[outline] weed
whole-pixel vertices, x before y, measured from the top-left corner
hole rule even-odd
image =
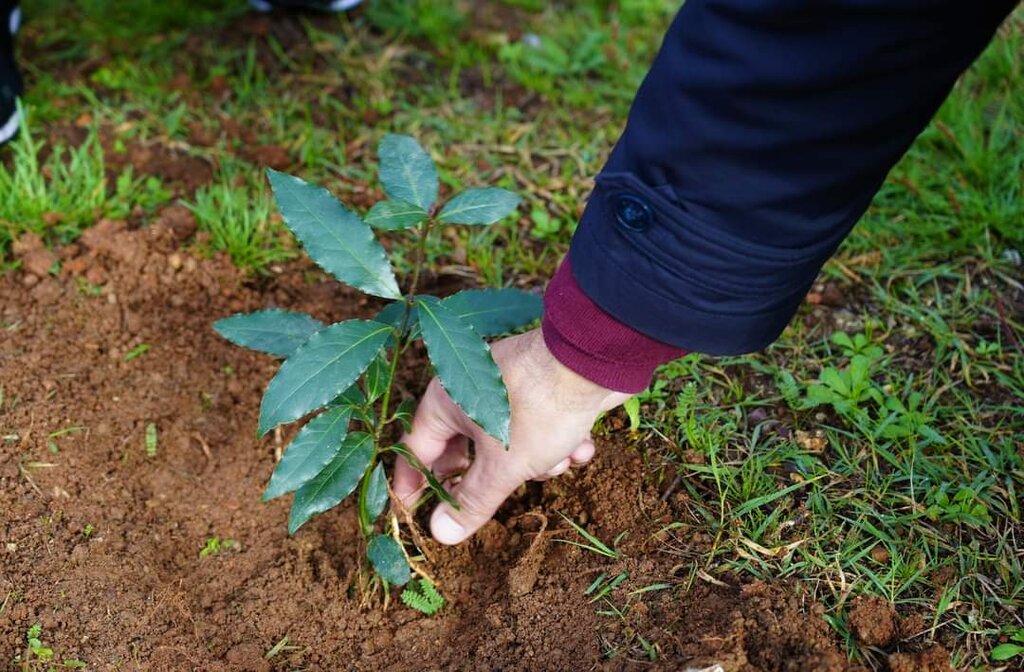
[[[620,551],[615,548],[627,533],[625,531],[619,534],[610,546],[606,544],[590,533],[574,521],[560,512],[560,516],[584,539],[584,542],[579,542],[562,539],[557,539],[557,541],[582,548],[611,559],[619,559],[622,555]]]
[[[628,572],[623,572],[614,577],[609,577],[606,573],[602,572],[590,585],[585,591],[583,595],[590,596],[590,602],[593,603],[603,598],[620,586],[629,576]]]
[[[54,657],[54,652],[51,648],[44,646],[41,640],[42,630],[41,625],[37,623],[31,626],[27,632],[26,639],[29,655],[29,660],[33,657],[43,662],[49,661]]]
[[[636,395],[627,400],[624,404],[624,409],[630,422],[630,432],[635,433],[639,430],[641,421],[640,412],[640,400]]]
[[[1024,656],[1024,628],[1018,628],[1009,634],[1010,642],[1005,642],[994,647],[991,653],[992,659],[996,661],[1003,661],[1010,660],[1019,656]]]
[[[158,452],[158,430],[155,423],[150,422],[146,424],[145,431],[144,444],[146,455],[151,459],[156,457]]]
[[[99,296],[102,292],[103,288],[99,285],[95,285],[89,282],[86,278],[80,276],[76,278],[76,283],[79,291],[83,296],[92,297]]]
[[[428,616],[432,616],[439,612],[445,603],[445,599],[437,590],[433,583],[426,578],[411,580],[401,593],[400,598],[404,604]]]
[[[59,447],[56,440],[61,437],[86,430],[87,428],[83,426],[72,426],[52,432],[47,435],[47,442],[48,450],[53,454],[57,454],[59,451]]]
[[[263,189],[253,191],[245,187],[235,186],[225,183],[219,183],[202,188],[195,193],[195,203],[185,203],[195,214],[199,230],[209,235],[208,251],[225,251],[237,267],[252,271],[292,258],[295,254],[287,246],[280,226],[275,226],[271,202]]]
[[[530,219],[533,223],[531,230],[531,235],[540,240],[550,241],[559,238],[563,230],[563,223],[558,219],[550,215],[547,210],[536,208],[531,211]]]
[[[385,452],[395,452],[424,474],[431,491],[454,507],[458,504],[403,444],[390,445],[385,430],[393,423],[406,426],[411,416],[411,403],[391,405],[400,356],[414,340],[422,339],[442,385],[456,404],[487,433],[508,445],[510,406],[500,372],[483,337],[501,334],[538,318],[540,298],[517,290],[465,290],[442,300],[417,293],[431,231],[442,225],[488,225],[514,212],[520,199],[502,188],[468,188],[441,206],[436,203],[439,185],[436,166],[419,144],[409,136],[387,135],[380,142],[380,179],[388,199],[375,204],[363,218],[346,208],[325,190],[276,171],[268,173],[283,219],[315,262],[338,279],[366,293],[392,301],[371,320],[352,320],[327,326],[305,314],[276,310],[234,316],[215,323],[216,331],[232,342],[286,359],[266,391],[260,410],[259,435],[326,406],[295,438],[274,471],[264,496],[265,501],[295,491],[288,526],[292,534],[313,517],[335,506],[357,489],[360,528],[367,541],[367,558],[377,574],[389,584],[404,585],[411,578],[408,557],[398,535],[397,519],[392,517],[391,534],[375,532],[375,525],[386,505],[389,491],[380,457]],[[385,231],[414,231],[416,258],[406,293],[402,292],[383,248],[376,240],[370,227]],[[353,419],[361,426],[360,431],[348,431]]]
[[[151,346],[146,343],[141,343],[133,348],[123,356],[123,360],[127,362],[135,359],[141,356],[150,350]]]
[[[199,552],[198,557],[201,559],[212,556],[216,556],[225,551],[232,550],[239,550],[240,546],[235,540],[228,538],[223,540],[217,536],[212,536],[207,538],[204,546]]]
[[[38,160],[43,143],[33,138],[29,122],[30,116],[25,112],[22,133],[11,143],[12,161],[8,164],[0,164],[0,259],[11,242],[26,232],[35,233],[55,242],[70,242],[80,235],[84,227],[91,224],[99,217],[125,217],[137,205],[147,208],[168,197],[156,178],[136,179],[130,167],[111,184],[106,177],[104,157],[96,129],[92,129],[84,142],[77,147],[54,145],[45,161]]]
[[[37,623],[29,627],[26,636],[26,652],[24,657],[18,656],[16,660],[21,661],[23,670],[45,670],[49,672],[58,668],[71,669],[82,669],[88,666],[85,662],[76,658],[71,658],[60,661],[54,661],[56,652],[42,641],[42,626]]]

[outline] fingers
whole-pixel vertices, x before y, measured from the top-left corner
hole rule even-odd
[[[596,450],[595,446],[592,440],[587,438],[570,454],[569,458],[574,466],[580,466],[586,464],[594,457]]]
[[[450,444],[462,438],[461,446],[466,446],[459,427],[458,417],[452,413],[453,406],[435,378],[430,384],[423,396],[413,420],[411,431],[403,437],[403,442],[428,470],[433,468],[436,462],[444,456]],[[408,464],[403,457],[396,461],[393,489],[396,496],[407,505],[412,505],[424,482],[423,477],[418,471]]]
[[[416,469],[410,465],[405,458],[399,457],[395,463],[393,481],[393,490],[396,496],[407,506],[412,506],[421,496],[427,485],[425,477]],[[458,436],[449,440],[447,446],[442,454],[433,464],[430,469],[442,483],[447,478],[465,471],[470,465],[468,449],[468,439],[464,436]]]
[[[587,464],[593,457],[595,453],[595,447],[593,443],[590,439],[586,439],[566,458],[544,473],[534,478],[534,480],[542,481],[559,476],[567,472],[570,467],[578,467]]]
[[[461,435],[450,439],[444,452],[433,464],[432,470],[441,482],[452,476],[465,471],[470,465],[468,446],[469,441],[466,436]]]
[[[473,534],[491,518],[499,507],[524,481],[513,457],[505,451],[496,451],[484,454],[479,454],[463,478],[451,491],[460,507],[458,511],[443,503],[438,505],[431,518],[431,533],[436,540],[447,545],[457,544]]]
[[[546,472],[534,478],[533,480],[540,481],[545,481],[563,474],[568,471],[572,464],[571,458],[566,458],[560,462]]]

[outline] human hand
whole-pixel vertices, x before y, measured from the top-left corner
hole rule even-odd
[[[445,476],[466,470],[460,480],[448,489],[461,507],[459,511],[441,502],[431,516],[431,532],[437,541],[451,545],[466,539],[490,519],[503,501],[528,479],[548,479],[591,460],[595,450],[589,432],[598,415],[623,403],[630,395],[605,389],[568,369],[549,353],[539,329],[492,343],[492,352],[508,390],[511,408],[511,439],[508,451],[467,417],[451,400],[435,377],[429,384],[413,420],[412,429],[402,440],[421,462],[443,481]],[[413,504],[424,485],[424,477],[400,457],[395,468],[393,487],[396,496],[407,505]],[[469,462],[468,441],[474,442],[474,460]]]

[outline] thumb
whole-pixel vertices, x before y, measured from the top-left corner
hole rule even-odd
[[[496,451],[478,450],[476,458],[461,481],[451,489],[451,493],[459,505],[458,511],[444,503],[440,503],[432,514],[430,531],[436,540],[447,545],[457,544],[470,536],[491,519],[500,506],[525,480],[511,455],[499,447]]]
[[[414,416],[410,432],[403,437],[402,441],[423,465],[429,470],[445,452],[450,441],[461,435],[457,420],[452,413],[453,405],[435,377],[429,385]],[[399,458],[396,463],[392,487],[396,496],[407,504],[411,504],[424,482],[422,475],[403,458]]]

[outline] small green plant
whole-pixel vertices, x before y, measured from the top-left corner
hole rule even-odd
[[[619,542],[626,536],[627,532],[624,531],[617,536],[610,546],[606,544],[585,529],[563,513],[559,512],[559,514],[585,541],[579,542],[563,539],[557,539],[557,541],[584,549],[611,559],[619,559],[622,555],[621,551],[616,548]]]
[[[156,424],[151,422],[146,425],[145,430],[145,437],[144,442],[146,455],[150,458],[156,458],[158,451],[158,432]]]
[[[401,356],[415,340],[422,339],[440,382],[455,403],[488,434],[508,445],[511,412],[507,392],[484,337],[505,333],[539,318],[541,303],[537,296],[514,289],[462,291],[443,299],[418,293],[430,234],[441,225],[490,225],[515,211],[520,198],[500,188],[473,188],[456,195],[441,207],[437,202],[439,183],[435,163],[412,137],[387,134],[379,145],[379,177],[388,199],[375,204],[363,218],[348,209],[324,189],[274,170],[267,171],[283,219],[315,262],[340,281],[373,296],[390,301],[372,320],[350,320],[327,326],[305,314],[274,309],[229,317],[214,324],[216,331],[233,343],[285,358],[262,400],[258,432],[261,437],[277,427],[325,407],[298,432],[274,471],[263,500],[295,492],[287,528],[292,534],[314,516],[334,507],[357,490],[357,508],[368,560],[378,576],[391,585],[404,585],[410,578],[408,559],[395,519],[379,533],[376,526],[390,496],[381,456],[390,451],[404,458],[425,476],[430,491],[453,506],[458,505],[436,479],[403,444],[393,442],[393,426],[409,427],[413,409],[411,398],[395,404],[395,378]],[[370,229],[412,233],[416,252],[411,275],[402,291],[383,248]]]
[[[990,484],[991,478],[984,481],[980,479],[969,486],[965,485],[957,487],[947,482],[934,487],[926,494],[927,514],[931,520],[959,524],[964,524],[976,527],[989,524],[991,519],[988,507],[981,495]]]
[[[22,109],[22,131],[10,144],[12,160],[0,165],[0,262],[7,255],[9,245],[27,231],[39,235],[49,242],[71,242],[99,217],[123,218],[137,206],[149,210],[170,197],[157,178],[136,178],[131,167],[119,173],[119,177],[112,181],[108,178],[104,155],[97,128],[91,128],[84,142],[75,147],[58,143],[48,145],[31,133],[31,114]]]
[[[550,241],[554,240],[558,237],[562,230],[562,222],[557,218],[551,216],[547,210],[540,208],[536,208],[531,211],[530,218],[533,224],[531,231],[532,236],[541,240]]]
[[[878,390],[872,379],[874,368],[873,360],[867,356],[858,354],[851,357],[849,365],[843,368],[827,367],[822,370],[819,376],[819,382],[810,386],[807,391],[807,406],[831,405],[839,415],[850,416],[863,409],[864,404],[872,400],[883,403]]]
[[[234,539],[222,539],[217,536],[210,536],[207,540],[204,546],[199,552],[199,559],[220,554],[225,551],[238,549],[239,545]]]
[[[996,661],[1006,661],[1020,656],[1024,656],[1024,628],[1018,628],[1016,631],[1011,633],[1010,638],[1011,642],[1000,644],[994,648],[991,653],[991,658]]]
[[[123,356],[123,360],[127,362],[135,359],[141,356],[150,350],[151,346],[146,343],[141,343],[133,348]]]
[[[27,633],[26,638],[28,649],[29,659],[34,658],[41,662],[46,662],[52,660],[54,653],[53,649],[44,645],[41,639],[42,633],[42,628],[40,624],[36,623],[30,627]]]
[[[846,357],[851,358],[857,355],[863,355],[871,361],[876,361],[881,359],[885,354],[883,348],[872,341],[866,334],[860,333],[856,334],[852,337],[843,332],[835,332],[831,338],[832,343],[838,346]]]
[[[584,592],[584,595],[590,597],[590,602],[593,603],[605,597],[627,580],[629,576],[628,572],[623,572],[614,577],[609,577],[608,573],[602,572],[590,585]]]
[[[195,195],[195,203],[184,204],[195,214],[199,230],[209,235],[208,250],[226,252],[236,266],[249,271],[257,271],[271,264],[284,261],[294,256],[293,252],[284,245],[281,228],[273,224],[271,202],[262,188],[253,195],[252,189],[223,182],[210,185],[197,191]]]
[[[55,656],[54,650],[42,642],[42,626],[36,623],[29,628],[26,634],[26,654],[16,656],[15,660],[21,663],[21,669],[26,671],[31,670],[45,670],[49,672],[60,668],[69,669],[82,669],[88,667],[85,662],[76,658],[69,658],[62,661],[54,660]]]
[[[631,432],[635,433],[639,431],[641,420],[641,407],[639,397],[633,396],[626,401],[623,406],[628,418]]]
[[[433,616],[445,605],[445,599],[437,590],[433,583],[425,578],[412,580],[401,593],[400,598],[404,604],[428,616]]]

